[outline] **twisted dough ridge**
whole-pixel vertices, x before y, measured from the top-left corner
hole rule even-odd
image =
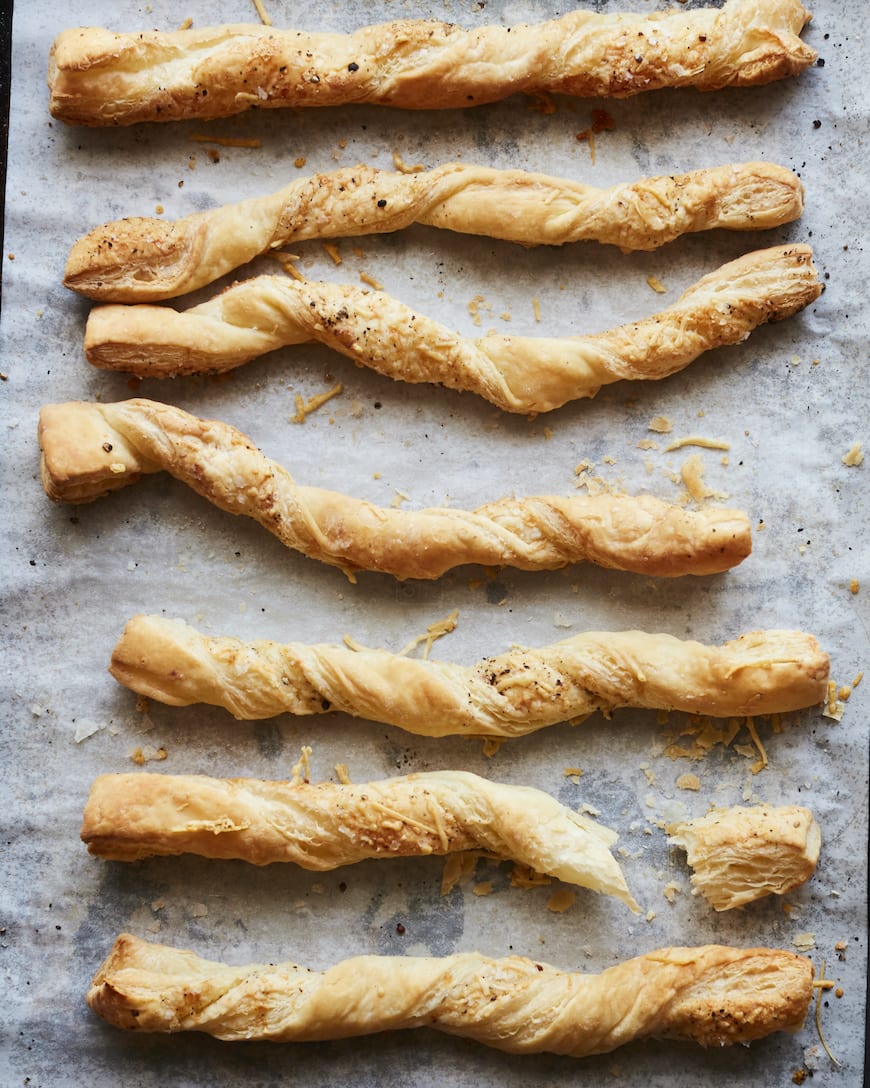
[[[265,252],[300,241],[392,232],[416,223],[530,245],[556,245],[593,239],[629,250],[652,250],[686,233],[710,229],[762,230],[799,218],[803,208],[803,186],[795,173],[764,161],[694,171],[683,175],[652,177],[604,189],[540,174],[451,162],[421,174],[391,173],[363,165],[295,180],[277,193],[193,214],[175,221],[138,217],[121,219],[96,228],[75,243],[67,260],[64,285],[97,301],[156,302],[200,288]]]
[[[383,650],[352,650],[344,646],[244,642],[234,638],[204,636],[180,620],[138,615],[129,621],[113,652],[109,671],[119,682],[138,693],[171,705],[210,704],[225,708],[238,719],[261,719],[288,712],[299,716],[338,711],[398,726],[417,735],[440,736],[455,734],[514,737],[560,722],[628,706],[670,710],[721,717],[782,713],[820,703],[826,698],[829,660],[812,636],[798,631],[756,631],[718,647],[637,631],[583,633],[542,649],[516,649],[469,666],[395,655]]]
[[[287,470],[265,457],[242,433],[225,423],[200,419],[177,408],[140,398],[113,404],[77,402],[44,406],[40,414],[41,480],[50,499],[82,503],[137,481],[143,473],[166,470],[225,511],[254,518],[287,546],[343,570],[349,577],[357,570],[383,571],[399,578],[435,579],[452,567],[467,563],[551,570],[582,559],[613,568],[664,576],[716,573],[730,568],[750,553],[751,539],[748,519],[742,512],[717,508],[691,512],[646,496],[633,498],[609,495],[502,499],[470,512],[451,508],[413,511],[380,507],[330,491],[297,485]]]
[[[538,25],[486,26],[468,31],[446,22],[409,20],[365,27],[347,35],[278,29],[270,26],[232,25],[164,33],[156,31],[121,34],[98,28],[64,30],[55,40],[48,59],[51,115],[74,125],[124,125],[138,122],[227,116],[251,108],[323,106],[366,102],[411,109],[461,108],[493,101],[518,92],[551,92],[585,96],[623,97],[664,87],[694,86],[702,90],[761,84],[798,73],[816,60],[816,53],[797,37],[810,16],[798,0],[727,0],[723,7],[650,14],[599,14],[581,9]]]
[[[90,1009],[117,1027],[146,1032],[203,1031],[223,1040],[311,1041],[351,1037],[387,1030],[427,1026],[513,1053],[551,1052],[579,1057],[608,1052],[635,1039],[651,1036],[695,1041],[706,1047],[746,1043],[775,1031],[798,1031],[803,1024],[813,992],[812,962],[791,952],[762,948],[740,949],[712,945],[693,948],[667,948],[619,963],[598,975],[571,973],[517,956],[496,960],[471,952],[440,957],[354,957],[319,973],[289,963],[233,967],[201,959],[193,953],[146,942],[127,933],[120,935],[93,979],[87,998]]]
[[[148,378],[226,371],[270,350],[315,340],[390,378],[412,383],[433,382],[458,390],[475,392],[503,410],[526,414],[553,410],[574,399],[594,396],[602,386],[619,380],[658,380],[679,371],[708,349],[742,342],[757,325],[790,317],[822,293],[809,246],[792,244],[746,254],[702,278],[669,307],[654,316],[594,335],[559,338],[533,338],[491,334],[477,339],[466,338],[384,294],[346,285],[296,281],[280,276],[260,276],[233,286],[205,303],[180,313],[167,307],[110,305],[95,307],[88,317],[84,349],[91,364]]]
[[[691,878],[692,885],[719,911],[735,908],[770,894],[784,894],[801,885],[812,876],[818,861],[821,844],[821,832],[811,811],[803,807],[759,805],[750,807],[715,808],[702,817],[670,825],[666,830],[671,842],[687,851],[687,863],[695,870]]]
[[[193,775],[117,774],[100,776],[94,781],[84,813],[81,837],[92,853],[110,860],[131,861],[154,855],[167,856],[191,853],[210,858],[239,859],[258,865],[291,861],[308,870],[325,871],[370,858],[413,856],[482,849],[570,883],[617,897],[637,913],[639,909],[609,848],[617,841],[616,833],[569,809],[538,789],[497,784],[466,772],[430,772],[362,784],[301,783],[215,778]]]

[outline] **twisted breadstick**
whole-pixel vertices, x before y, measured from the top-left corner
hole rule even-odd
[[[524,569],[554,569],[583,559],[614,568],[665,576],[717,573],[735,565],[751,551],[750,527],[745,513],[709,507],[694,513],[645,496],[633,498],[612,495],[503,499],[470,512],[453,509],[406,510],[381,508],[331,491],[298,486],[287,471],[263,456],[243,434],[225,423],[200,419],[177,408],[142,399],[112,404],[77,402],[45,406],[40,413],[39,438],[42,454],[42,482],[50,499],[67,502],[86,502],[138,480],[143,473],[166,470],[225,511],[254,518],[289,547],[342,569],[351,577],[356,570],[384,571],[398,577],[431,579],[460,564],[508,565]]]
[[[85,352],[91,364],[147,378],[229,370],[275,348],[316,340],[389,377],[413,383],[436,382],[454,389],[474,391],[501,409],[525,414],[553,410],[574,399],[594,396],[603,385],[622,379],[657,380],[679,371],[708,349],[740,342],[758,325],[790,316],[819,296],[821,289],[808,245],[791,245],[749,253],[702,278],[667,309],[647,319],[592,336],[546,339],[492,335],[470,340],[417,313],[387,295],[350,286],[294,281],[283,277],[263,276],[235,285],[208,302],[180,314],[166,307],[109,305],[93,308],[87,321]]]
[[[239,719],[262,719],[286,712],[302,716],[337,710],[397,726],[418,735],[439,736],[458,734],[507,737],[523,735],[555,723],[631,706],[725,717],[787,712],[824,701],[830,662],[811,635],[789,631],[756,631],[718,647],[637,631],[580,634],[542,649],[516,649],[470,667],[394,655],[382,650],[353,651],[344,646],[292,644],[205,637],[181,621],[142,615],[130,619],[112,654],[110,672],[121,683],[139,694],[176,706],[204,703],[223,707]]]
[[[815,61],[816,53],[797,37],[810,16],[798,0],[727,0],[724,7],[639,15],[605,15],[579,10],[539,25],[485,26],[469,31],[444,22],[411,20],[366,27],[347,35],[276,29],[270,26],[235,25],[170,32],[113,33],[96,27],[68,30],[58,35],[48,59],[51,115],[72,124],[121,125],[143,121],[222,117],[253,108],[320,106],[367,102],[412,109],[458,108],[490,102],[520,91],[620,97],[668,86],[695,86],[702,90],[761,84],[798,73]]]
[[[154,855],[167,856],[191,853],[210,858],[239,859],[258,865],[291,861],[307,870],[324,871],[370,858],[435,855],[480,848],[570,883],[619,898],[637,913],[639,909],[609,848],[617,841],[616,833],[568,809],[540,790],[492,783],[475,775],[461,772],[432,772],[359,785],[294,783],[184,775],[118,774],[101,776],[94,782],[84,813],[81,837],[92,853],[110,860],[131,861]]]
[[[224,1040],[312,1041],[351,1037],[387,1030],[427,1026],[514,1053],[551,1052],[579,1057],[608,1052],[632,1040],[651,1036],[693,1040],[707,1047],[746,1043],[778,1030],[796,1032],[803,1024],[813,992],[813,969],[810,960],[786,951],[765,948],[739,949],[712,945],[693,948],[667,948],[619,963],[598,975],[570,973],[517,956],[496,960],[471,952],[437,958],[361,956],[346,960],[321,973],[289,964],[234,967],[201,959],[196,955],[122,934],[97,972],[86,998],[91,1009],[116,1027],[155,1032],[202,1031]]]
[[[770,894],[785,894],[808,880],[815,870],[821,846],[821,833],[813,815],[808,809],[796,806],[777,807],[760,805],[753,807],[714,808],[706,816],[668,826],[667,831],[670,841],[686,850],[688,863],[694,870],[691,880],[694,887],[719,911],[735,908]]]
[[[717,228],[739,230],[772,228],[799,217],[803,208],[803,184],[790,170],[763,161],[695,171],[684,175],[653,177],[604,189],[538,174],[451,163],[420,174],[389,173],[363,165],[294,181],[277,193],[194,214],[173,222],[152,218],[128,218],[101,225],[75,243],[67,261],[64,284],[74,290],[98,301],[155,302],[193,291],[269,250],[303,240],[392,232],[416,223],[531,245],[564,243],[593,239],[629,250],[653,250],[685,233]]]

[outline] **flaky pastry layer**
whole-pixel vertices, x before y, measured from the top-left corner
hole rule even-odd
[[[687,851],[687,862],[694,870],[690,883],[719,911],[735,908],[770,894],[784,894],[799,886],[811,877],[818,861],[821,844],[821,832],[811,811],[803,807],[758,805],[751,807],[714,808],[703,817],[674,824],[666,828],[671,842]]]
[[[357,785],[213,778],[194,775],[125,774],[102,775],[94,781],[84,813],[81,837],[92,853],[109,860],[131,861],[154,855],[197,854],[209,858],[240,859],[259,865],[290,861],[308,870],[325,871],[370,858],[439,855],[479,848],[575,885],[617,897],[637,913],[639,909],[610,850],[617,838],[616,833],[570,810],[539,789],[496,784],[466,772],[430,772]]]
[[[86,999],[92,1010],[117,1027],[146,1032],[202,1031],[224,1040],[312,1041],[350,1037],[388,1030],[427,1026],[513,1053],[551,1052],[579,1057],[608,1052],[633,1040],[652,1036],[695,1041],[706,1046],[746,1043],[778,1030],[797,1031],[803,1024],[813,992],[812,962],[787,951],[763,948],[739,949],[712,945],[693,948],[667,948],[622,962],[597,975],[563,972],[551,966],[517,956],[496,960],[472,952],[438,958],[358,956],[319,973],[292,964],[229,966],[122,933],[95,976]]]
[[[456,734],[508,737],[523,735],[555,723],[627,706],[672,710],[721,717],[782,713],[822,702],[826,698],[829,660],[811,635],[794,631],[757,631],[718,647],[637,631],[583,633],[541,649],[515,649],[472,666],[395,655],[383,650],[354,650],[338,645],[283,644],[204,636],[181,621],[142,615],[131,618],[112,654],[110,672],[121,683],[141,695],[176,706],[204,703],[223,707],[239,719],[262,719],[286,712],[300,716],[339,711],[397,726],[418,735],[437,736]]]
[[[233,286],[207,302],[180,313],[167,307],[108,305],[91,310],[84,337],[87,359],[98,367],[126,371],[144,378],[229,370],[273,349],[316,340],[391,378],[412,383],[429,382],[476,393],[505,411],[528,414],[553,410],[574,399],[594,396],[603,385],[620,380],[658,380],[679,371],[708,349],[742,342],[757,325],[786,318],[816,299],[822,290],[808,245],[790,245],[749,253],[705,276],[665,310],[646,319],[594,335],[550,339],[493,335],[477,339],[465,338],[381,292],[345,285],[296,281],[276,276],[261,276]]]
[[[379,507],[335,492],[297,485],[287,470],[265,457],[245,435],[225,423],[201,419],[169,405],[138,399],[112,404],[77,402],[44,406],[40,414],[41,476],[47,495],[57,501],[83,503],[137,481],[145,473],[165,470],[226,511],[252,517],[289,547],[344,570],[350,577],[357,570],[383,571],[399,578],[435,579],[454,566],[471,563],[532,569],[553,569],[582,560],[613,568],[662,576],[717,573],[738,564],[751,550],[750,526],[744,512],[708,507],[694,513],[646,496],[632,498],[610,495],[502,499],[470,512],[451,508],[414,511]]]
[[[468,31],[447,22],[408,20],[366,27],[347,35],[278,29],[272,26],[232,25],[163,32],[114,33],[98,27],[66,30],[55,39],[48,61],[51,115],[72,124],[123,125],[138,122],[227,116],[252,108],[323,106],[366,102],[410,109],[460,108],[485,103],[519,92],[551,92],[585,96],[627,96],[664,87],[694,86],[702,90],[762,84],[798,73],[815,61],[817,54],[798,37],[810,16],[799,0],[727,0],[723,7],[644,14],[600,14],[579,9],[538,25],[484,26]]]
[[[526,246],[596,240],[629,250],[653,250],[685,233],[711,229],[762,230],[796,219],[803,210],[803,185],[792,171],[764,161],[694,171],[683,175],[653,177],[604,189],[540,174],[452,162],[419,174],[393,173],[363,165],[293,181],[279,192],[204,211],[176,220],[134,217],[103,224],[76,242],[68,256],[64,285],[95,300],[114,302],[156,302],[200,288],[265,252],[300,241],[393,232],[415,223],[520,243]]]

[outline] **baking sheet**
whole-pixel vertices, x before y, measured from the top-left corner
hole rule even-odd
[[[47,115],[46,59],[53,36],[67,25],[105,25],[118,30],[255,20],[246,0],[214,0],[206,7],[71,0],[63,7],[20,4],[15,14],[2,325],[4,420],[3,798],[5,872],[0,940],[6,995],[0,1081],[36,1085],[277,1084],[297,1075],[314,1085],[601,1083],[667,1085],[788,1083],[795,1070],[816,1068],[826,1083],[859,1084],[863,1058],[866,968],[867,688],[856,687],[839,724],[814,711],[788,716],[781,734],[759,722],[770,766],[752,776],[753,758],[720,746],[700,762],[670,759],[655,713],[624,711],[506,743],[493,758],[474,740],[429,740],[342,716],[239,724],[218,710],[138,705],[104,670],[124,622],[138,610],[180,616],[209,633],[335,643],[345,636],[395,650],[456,608],[460,622],[433,655],[467,664],[515,644],[542,645],[586,629],[645,628],[716,643],[757,627],[805,627],[830,651],[834,679],[848,685],[868,663],[867,465],[846,468],[841,459],[854,442],[867,443],[865,260],[867,107],[854,31],[865,11],[860,1],[819,0],[805,36],[825,61],[796,79],[749,91],[663,92],[616,103],[559,99],[550,114],[525,97],[477,109],[425,115],[369,108],[264,112],[213,122],[98,130],[68,129]],[[141,383],[136,392],[236,424],[302,481],[388,504],[475,506],[502,495],[574,491],[578,466],[624,490],[677,498],[679,466],[692,451],[640,450],[654,415],[671,419],[674,438],[696,433],[730,442],[729,454],[702,450],[707,482],[757,523],[753,557],[725,576],[664,582],[581,566],[550,574],[462,569],[428,585],[363,574],[354,587],[337,571],[287,552],[258,527],[214,510],[173,480],[157,476],[84,508],[51,505],[39,487],[36,417],[43,402],[131,396],[127,377],[90,369],[81,348],[87,304],[60,286],[68,246],[105,219],[164,210],[165,219],[279,188],[294,176],[363,162],[391,169],[393,152],[429,167],[452,160],[536,170],[598,184],[763,157],[798,170],[808,189],[803,220],[763,235],[717,233],[686,237],[656,253],[627,255],[593,244],[534,250],[422,228],[338,244],[344,262],[337,269],[317,241],[293,247],[305,276],[356,283],[364,271],[408,304],[470,335],[490,329],[535,336],[592,332],[657,311],[704,273],[751,248],[809,239],[828,289],[802,314],[707,356],[665,382],[611,386],[595,397],[534,420],[506,416],[472,395],[387,381],[319,347],[287,348],[225,379]],[[135,1037],[103,1025],[83,1004],[88,981],[120,930],[234,962],[292,959],[318,969],[357,953],[519,952],[567,969],[598,971],[625,957],[668,945],[714,942],[787,946],[806,932],[844,996],[824,995],[823,1026],[839,1069],[823,1053],[811,1018],[802,1032],[724,1051],[651,1041],[583,1062],[549,1056],[515,1058],[427,1031],[308,1046],[225,1045],[203,1037]],[[645,914],[582,891],[563,915],[546,909],[555,887],[512,889],[509,865],[480,864],[475,879],[493,881],[492,895],[476,896],[471,882],[442,897],[440,859],[370,862],[327,874],[180,858],[117,866],[92,859],[77,839],[81,810],[95,774],[133,769],[132,752],[167,749],[159,770],[283,778],[310,743],[313,778],[334,778],[334,763],[347,762],[354,780],[457,766],[502,781],[538,786],[571,806],[592,805],[620,835],[625,872]],[[809,804],[823,828],[823,854],[815,877],[799,891],[720,916],[692,896],[683,855],[669,849],[657,822],[744,800]],[[468,26],[546,19],[556,6],[532,2],[270,3],[275,25],[342,29],[405,16],[446,18]],[[318,394],[338,380],[345,391],[301,425],[291,423],[295,397]],[[260,149],[222,148],[215,164],[194,134],[259,138]],[[616,123],[590,146],[575,137],[604,105]],[[676,788],[685,772],[700,776],[700,792]],[[594,5],[605,12],[632,9],[615,0]],[[646,277],[657,276],[668,292],[654,295]],[[265,259],[237,274],[278,268]]]

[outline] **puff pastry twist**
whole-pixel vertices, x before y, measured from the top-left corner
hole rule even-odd
[[[455,389],[475,392],[505,411],[530,414],[553,410],[574,399],[594,396],[603,385],[620,380],[658,380],[679,371],[708,349],[742,342],[757,325],[786,318],[816,299],[821,291],[810,246],[789,245],[746,254],[702,278],[669,307],[654,316],[595,335],[548,339],[497,335],[467,339],[382,293],[266,275],[233,286],[210,301],[181,313],[165,307],[109,305],[93,308],[86,324],[85,349],[88,360],[97,367],[127,371],[143,378],[229,370],[278,347],[317,340],[388,377],[412,383],[433,382]]]
[[[413,511],[380,507],[330,491],[297,485],[286,470],[263,455],[244,434],[224,423],[200,419],[174,407],[139,398],[114,404],[78,402],[45,406],[40,413],[39,440],[42,451],[42,481],[49,498],[66,502],[86,502],[137,481],[143,473],[166,470],[222,509],[254,518],[289,547],[341,569],[350,576],[357,570],[383,571],[399,578],[431,579],[460,564],[508,565],[522,569],[554,569],[582,559],[614,568],[664,576],[718,573],[739,563],[751,550],[750,527],[745,513],[712,507],[693,513],[646,496],[633,498],[611,495],[502,499],[471,512],[450,508]]]
[[[829,661],[812,636],[799,631],[757,631],[717,647],[639,631],[583,633],[542,649],[516,649],[470,666],[398,656],[383,650],[352,650],[347,647],[205,637],[181,621],[154,616],[137,616],[130,620],[112,654],[110,672],[119,682],[138,693],[170,705],[210,704],[225,708],[238,719],[262,719],[286,712],[303,716],[335,710],[398,726],[417,735],[438,736],[457,734],[508,737],[522,736],[555,723],[631,706],[724,717],[785,712],[820,703],[826,696]]]
[[[616,833],[570,810],[539,789],[493,783],[465,772],[430,772],[362,784],[296,783],[186,775],[126,774],[102,775],[94,781],[84,813],[81,837],[92,853],[110,860],[131,861],[154,855],[169,856],[191,853],[210,858],[239,859],[258,865],[290,861],[308,870],[325,871],[369,858],[438,855],[479,848],[569,883],[617,897],[637,913],[639,909],[609,848],[617,841]]]
[[[633,1040],[650,1036],[692,1040],[707,1046],[746,1043],[778,1030],[797,1031],[803,1025],[813,992],[812,962],[787,951],[763,948],[739,949],[713,945],[694,948],[667,948],[625,961],[597,974],[570,973],[517,956],[496,960],[472,952],[438,958],[361,956],[343,961],[321,973],[292,964],[228,966],[123,933],[97,972],[86,998],[91,1009],[114,1025],[131,1030],[156,1032],[203,1031],[223,1040],[313,1041],[350,1037],[388,1030],[427,1026],[513,1053],[552,1052],[579,1057],[608,1052]]]
[[[752,807],[715,808],[702,817],[671,825],[666,829],[671,842],[686,850],[688,863],[694,870],[690,883],[719,911],[739,907],[770,894],[785,894],[807,881],[815,870],[821,848],[821,831],[811,811],[803,807],[759,805]]]
[[[406,20],[362,28],[350,34],[320,33],[247,25],[232,25],[171,32],[114,33],[100,28],[80,28],[61,32],[51,48],[48,77],[51,115],[71,124],[122,125],[138,122],[227,116],[251,108],[322,106],[367,102],[411,109],[459,108],[490,102],[518,92],[551,92],[585,96],[623,97],[664,87],[694,86],[702,90],[762,84],[798,73],[815,61],[816,53],[797,37],[810,16],[799,0],[727,0],[723,7],[644,14],[600,14],[580,9],[539,25],[485,26],[468,31],[446,22]]]
[[[139,217],[126,218],[99,226],[76,242],[67,258],[64,285],[99,302],[155,302],[183,294],[204,286],[267,251],[299,241],[392,232],[417,223],[469,234],[482,235],[532,246],[594,240],[628,250],[653,250],[685,233],[711,229],[762,230],[799,218],[803,208],[803,185],[791,171],[764,161],[694,171],[683,175],[652,177],[604,189],[540,174],[452,163],[418,174],[391,173],[363,165],[293,181],[279,192],[187,216],[176,221]]]

